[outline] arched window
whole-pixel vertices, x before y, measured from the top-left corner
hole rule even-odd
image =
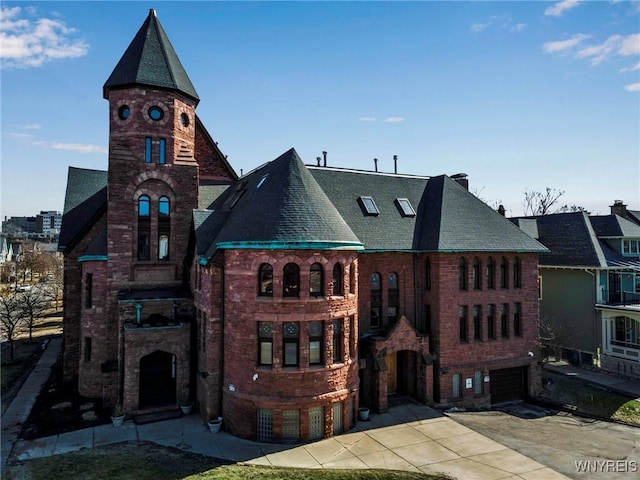
[[[371,313],[371,327],[377,328],[381,326],[382,293],[381,277],[379,273],[372,273],[370,280]]]
[[[462,290],[467,290],[467,267],[466,260],[462,257],[460,257],[459,262],[458,270],[459,276],[459,289]]]
[[[482,288],[481,279],[481,265],[480,261],[478,257],[474,257],[473,262],[473,268],[472,272],[473,282],[473,287],[476,291]]]
[[[399,305],[399,291],[397,274],[391,273],[388,278],[388,286],[387,284],[388,292],[388,300],[387,319],[390,324],[396,321],[398,317]]]
[[[170,241],[169,243],[171,225],[170,218],[170,200],[165,196],[161,196],[158,201],[158,260],[169,260],[170,256],[170,249],[169,251]]]
[[[500,280],[501,288],[508,288],[508,261],[504,255],[501,259],[500,270]]]
[[[258,292],[259,296],[273,296],[273,269],[271,265],[264,262],[259,268],[258,279]]]
[[[333,268],[333,275],[332,279],[333,291],[333,295],[343,295],[343,269],[341,263],[336,263]]]
[[[319,263],[315,263],[310,266],[309,281],[309,292],[310,296],[316,297],[324,295],[323,286],[324,281],[323,276],[323,266]]]
[[[521,261],[519,257],[516,257],[514,261],[513,268],[513,287],[516,288],[520,288],[522,285],[522,274]]]
[[[288,263],[283,270],[283,297],[299,297],[299,268],[297,264],[293,263]]]
[[[138,199],[138,206],[137,210],[138,216],[138,237],[137,260],[150,260],[150,198],[146,195],[141,195]]]
[[[496,288],[495,287],[495,263],[492,257],[489,257],[487,261],[487,288],[492,289]]]

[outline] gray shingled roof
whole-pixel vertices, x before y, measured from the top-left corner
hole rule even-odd
[[[224,226],[214,240],[218,247],[223,243],[225,247],[236,246],[242,248],[282,248],[286,246],[293,248],[309,248],[313,245],[324,245],[328,248],[351,245],[354,249],[361,247],[360,241],[339,213],[300,159],[293,148],[279,157],[236,181],[213,205],[213,209],[222,212],[229,212],[229,216]]]
[[[103,87],[104,97],[107,98],[107,94],[110,89],[127,87],[133,85],[141,85],[176,90],[195,100],[200,101],[196,91],[173,48],[153,9],[151,9],[147,18],[139,30]]]
[[[340,170],[328,168],[309,167],[310,171],[358,237],[365,245],[366,250],[472,251],[498,251],[537,252],[546,251],[545,247],[528,236],[507,220],[478,199],[446,175],[431,178],[402,175]],[[365,216],[358,200],[360,196],[371,196],[380,212],[378,216]],[[408,198],[417,214],[414,218],[403,216],[397,204],[397,198]]]
[[[69,167],[61,230],[59,240],[59,250],[63,251],[74,242],[79,235],[84,232],[106,207],[107,201],[107,172]]]
[[[607,215],[605,216],[591,216],[590,219],[594,229],[598,237],[631,237],[640,238],[640,226],[618,215]]]
[[[592,226],[588,215],[584,212],[572,212],[531,217],[529,219],[536,219],[539,241],[551,251],[540,255],[539,264],[546,266],[568,266],[605,268],[608,264],[601,244]],[[513,218],[514,222],[519,220]]]

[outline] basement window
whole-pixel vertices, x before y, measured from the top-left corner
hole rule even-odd
[[[397,198],[396,200],[397,204],[401,211],[403,217],[415,217],[416,213],[410,201],[406,198]]]
[[[360,196],[359,199],[364,214],[368,216],[379,216],[379,211],[372,197],[368,196]]]

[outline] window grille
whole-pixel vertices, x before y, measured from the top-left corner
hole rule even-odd
[[[296,442],[300,440],[300,427],[299,410],[284,410],[282,414],[282,438],[283,442]]]
[[[458,398],[462,397],[461,392],[461,375],[459,374],[454,374],[452,378],[452,388],[453,398]]]
[[[342,402],[337,402],[332,405],[333,417],[333,434],[335,435],[343,432],[342,411]]]
[[[273,437],[273,413],[271,409],[258,409],[257,416],[257,439],[260,441],[268,442],[272,441]]]
[[[474,376],[474,394],[478,395],[483,393],[483,386],[482,382],[483,378],[482,371],[475,371]]]
[[[323,407],[315,407],[309,409],[309,440],[323,439],[324,435],[324,420]]]

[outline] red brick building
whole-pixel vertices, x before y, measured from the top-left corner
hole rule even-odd
[[[392,402],[411,400],[436,405],[482,407],[535,393],[539,380],[536,328],[538,314],[537,255],[546,249],[468,192],[465,177],[421,177],[304,164],[293,149],[239,178],[194,112],[200,99],[152,10],[104,86],[104,97],[109,103],[109,160],[107,173],[70,167],[60,244],[65,256],[65,295],[64,372],[82,395],[121,405],[129,416],[172,409],[185,402],[195,404],[204,421],[221,416],[231,434],[267,441],[293,442],[317,439],[347,430],[355,423],[360,405],[384,412]]]

